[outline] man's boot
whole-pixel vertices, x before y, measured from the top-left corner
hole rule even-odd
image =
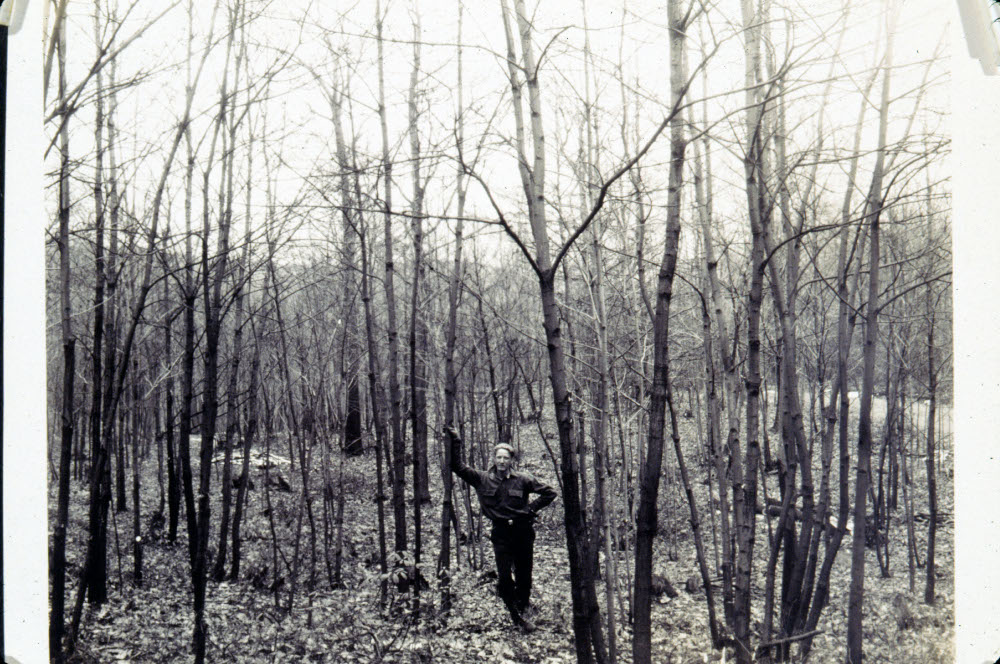
[[[536,629],[535,625],[524,616],[523,612],[519,611],[516,605],[513,601],[505,602],[506,603],[513,622],[520,630],[522,633],[527,634],[534,632]]]
[[[533,623],[522,616],[518,616],[518,620],[515,621],[522,633],[529,634],[536,631],[536,627]]]

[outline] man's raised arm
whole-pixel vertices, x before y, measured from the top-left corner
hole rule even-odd
[[[464,463],[462,452],[462,441],[460,437],[453,427],[449,425],[444,428],[445,434],[449,440],[451,450],[450,459],[450,470],[460,478],[474,487],[480,486],[482,477],[480,472]]]

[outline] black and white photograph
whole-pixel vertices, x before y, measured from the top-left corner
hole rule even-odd
[[[952,3],[929,0],[517,0],[5,0],[19,30],[3,37],[33,52],[29,86],[7,88],[5,226],[4,262],[4,640],[9,662],[458,663],[993,663],[1000,653],[990,602],[1000,560],[986,533],[997,532],[996,374],[962,383],[957,370],[995,371],[995,237],[987,233],[996,201],[974,206],[955,144],[993,154],[972,117],[997,117],[1000,79],[969,55],[978,43]],[[16,152],[18,101],[38,128],[26,151]],[[23,547],[8,540],[14,518],[30,522]],[[988,416],[993,428],[973,429],[962,407]],[[9,333],[13,313],[33,321]],[[959,315],[971,300],[980,320]],[[955,101],[958,78],[970,102]]]

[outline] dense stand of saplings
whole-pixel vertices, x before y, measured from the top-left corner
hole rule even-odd
[[[208,580],[249,579],[288,612],[319,586],[345,587],[349,519],[344,457],[375,454],[380,602],[404,599],[413,622],[452,610],[451,575],[461,553],[483,565],[472,543],[482,526],[466,491],[455,491],[449,471],[451,449],[433,434],[453,425],[470,444],[469,462],[488,465],[488,443],[520,441],[519,426],[533,428],[559,490],[570,582],[573,646],[579,663],[618,661],[627,622],[634,663],[652,661],[652,598],[671,584],[653,571],[659,550],[675,555],[680,536],[660,523],[687,521],[698,572],[685,585],[704,592],[711,644],[743,662],[809,655],[829,601],[837,554],[850,557],[846,659],[861,662],[866,549],[874,548],[881,574],[890,574],[890,526],[902,500],[910,590],[924,567],[924,602],[934,605],[942,429],[939,402],[949,399],[950,269],[948,198],[934,165],[947,144],[932,127],[938,65],[894,60],[895,3],[868,17],[887,24],[869,43],[874,62],[846,64],[852,2],[827,26],[778,0],[741,0],[740,23],[701,3],[668,2],[659,46],[669,55],[667,96],[652,102],[618,49],[617,64],[592,44],[585,4],[579,32],[555,40],[523,0],[499,0],[500,45],[467,41],[459,1],[452,38],[375,1],[372,35],[340,43],[344,30],[298,21],[297,43],[260,45],[269,14],[242,0],[187,8],[184,56],[171,72],[145,70],[128,57],[170,11],[140,18],[121,3],[94,0],[92,58],[63,1],[47,26],[44,81],[55,178],[51,296],[51,363],[52,474],[57,506],[51,545],[51,657],[61,663],[75,651],[87,604],[109,602],[109,510],[132,511],[131,582],[142,587],[145,535],[163,530],[170,543],[185,538],[194,609],[192,652],[203,663],[209,648]],[[311,167],[297,170],[281,97],[306,86],[325,107],[325,138]],[[127,123],[138,97],[168,76],[183,87],[169,128],[153,139]],[[252,476],[259,463],[270,539],[264,568],[241,569]],[[90,492],[78,579],[66,580],[72,484]],[[733,43],[742,45],[743,79],[723,93],[713,87]],[[493,53],[500,67],[467,80],[469,51]],[[272,492],[298,496],[290,524],[279,523]],[[141,466],[155,454],[157,487],[143,486]],[[437,539],[428,524],[432,497],[441,497]],[[408,81],[387,92],[385,74],[406,69]],[[141,514],[142,497],[159,491],[154,513]],[[451,77],[446,93],[433,90],[431,74]],[[433,580],[425,572],[427,550],[437,550]],[[926,482],[926,506],[915,499],[917,481]],[[447,51],[448,70],[430,63]],[[406,127],[390,134],[390,117]]]

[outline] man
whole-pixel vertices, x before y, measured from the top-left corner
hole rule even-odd
[[[532,580],[533,544],[535,537],[533,522],[537,512],[552,502],[556,496],[555,490],[527,473],[513,471],[511,467],[516,454],[509,444],[501,443],[494,447],[494,465],[484,472],[466,465],[462,459],[462,441],[453,428],[449,426],[444,429],[451,443],[451,471],[476,490],[483,514],[493,522],[491,535],[498,573],[498,592],[516,625],[526,634],[535,630],[534,625],[524,616],[530,605],[530,595]],[[536,498],[529,502],[527,497],[532,493],[537,494]]]

